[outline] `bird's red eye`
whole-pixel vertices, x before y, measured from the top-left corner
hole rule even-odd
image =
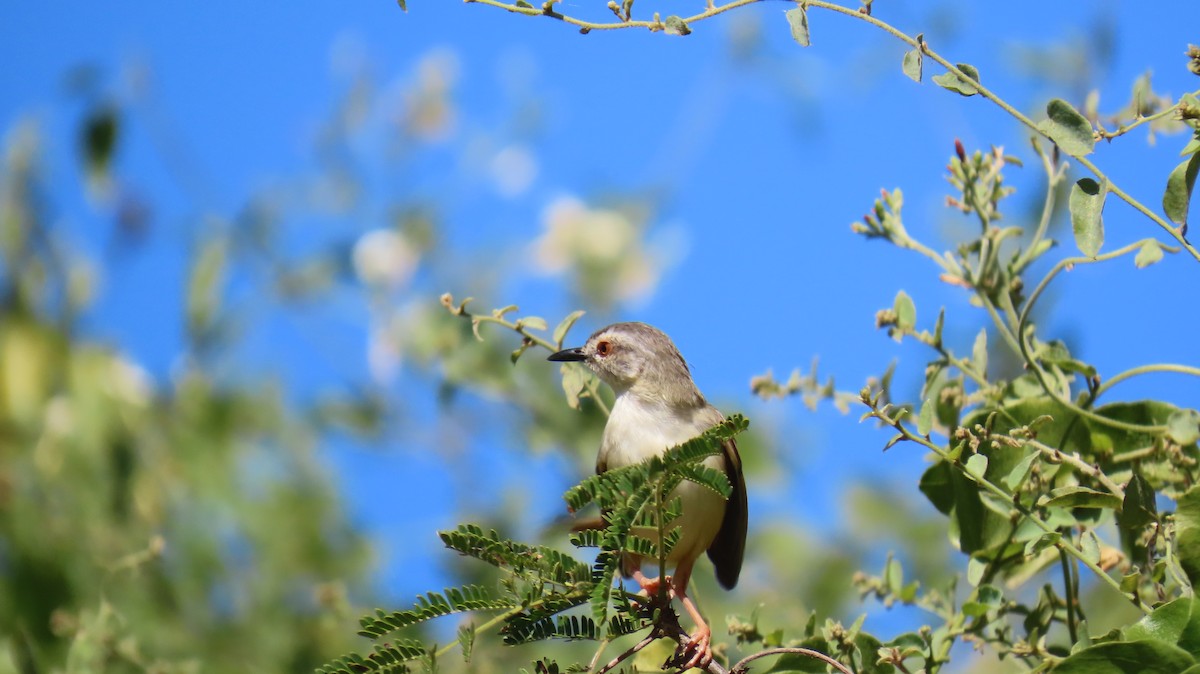
[[[602,341],[597,344],[596,348],[596,352],[598,356],[604,357],[610,354],[611,348],[611,344],[607,341]]]

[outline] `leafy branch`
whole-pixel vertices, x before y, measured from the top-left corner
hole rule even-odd
[[[749,426],[746,418],[734,414],[701,435],[645,462],[589,477],[563,495],[572,512],[595,502],[605,514],[604,528],[574,533],[570,542],[577,548],[599,548],[594,565],[549,547],[516,542],[469,524],[439,534],[447,548],[492,566],[502,573],[498,594],[484,586],[472,585],[424,594],[409,609],[387,612],[380,610],[361,619],[360,635],[376,642],[370,653],[341,655],[319,671],[323,674],[355,674],[361,672],[407,672],[412,662],[423,662],[426,670],[457,646],[469,662],[477,636],[497,628],[509,646],[551,639],[598,641],[600,645],[589,668],[599,674],[612,670],[657,639],[668,638],[681,645],[690,643],[666,592],[647,598],[624,591],[616,579],[620,558],[628,553],[665,560],[680,533],[673,523],[680,515],[680,499],[668,497],[679,483],[687,479],[728,498],[732,488],[725,474],[702,465],[705,458],[721,452],[723,445]],[[460,629],[458,640],[439,648],[411,638],[395,639],[398,634],[431,620],[450,615],[479,611],[498,613],[481,625]],[[818,659],[846,674],[853,674],[843,663],[812,648],[786,647],[759,652],[726,669],[716,661],[707,666],[710,674],[745,673],[750,662],[763,657],[788,654]],[[599,664],[605,646],[617,638],[649,629],[648,635],[604,665]],[[689,657],[680,649],[667,664],[679,667]],[[590,604],[590,615],[580,615],[572,610]],[[529,319],[518,319],[512,325],[527,326]],[[508,321],[494,315],[484,322]],[[542,660],[541,669],[550,671],[549,661]],[[643,533],[647,530],[659,532],[653,539]]]
[[[1114,183],[1087,155],[1091,153],[1098,138],[1109,140],[1122,134],[1094,128],[1091,122],[1068,103],[1059,99],[1052,100],[1047,108],[1047,119],[1038,123],[1018,110],[982,83],[977,69],[967,64],[952,62],[931,48],[923,34],[911,35],[872,15],[870,2],[856,8],[822,0],[796,0],[797,7],[786,13],[793,37],[801,46],[810,46],[807,10],[816,8],[855,18],[882,30],[914,49],[903,56],[903,71],[919,83],[922,76],[924,58],[929,58],[944,68],[946,73],[933,79],[938,85],[965,96],[978,95],[993,103],[1039,137],[1049,140],[1093,175],[1105,190],[1126,202],[1161,228],[1195,259],[1200,262],[1200,252],[1187,241],[1187,206],[1200,162],[1200,155],[1192,151],[1193,161],[1185,160],[1167,182],[1163,208],[1177,225],[1173,225]],[[670,16],[663,20],[657,12],[648,20],[632,19],[633,0],[624,0],[622,6],[611,0],[608,6],[618,19],[614,22],[593,22],[566,15],[555,10],[556,0],[546,0],[540,8],[522,0],[510,3],[499,0],[465,0],[495,7],[526,16],[545,16],[579,27],[581,32],[635,28],[678,35],[689,34],[693,24],[763,0],[737,0],[718,6],[710,4],[704,11],[688,17]],[[1135,120],[1128,128],[1171,116],[1197,126],[1200,106],[1196,102],[1198,91],[1182,96],[1177,103],[1150,116]],[[1175,177],[1182,170],[1191,178]]]
[[[519,309],[515,304],[492,310],[490,314],[472,314],[465,308],[474,298],[468,297],[457,303],[450,293],[444,293],[440,298],[441,304],[452,314],[470,321],[474,335],[480,342],[484,339],[480,331],[484,324],[494,324],[517,333],[522,338],[521,345],[511,353],[510,360],[515,365],[519,358],[531,347],[540,347],[552,353],[562,350],[565,337],[574,324],[585,312],[579,309],[565,317],[555,328],[550,341],[538,333],[543,333],[549,328],[544,318],[536,316],[526,316],[509,321],[505,316]],[[570,407],[577,409],[579,398],[584,397],[590,398],[607,417],[611,410],[600,393],[600,384],[597,378],[578,364],[564,363],[561,368],[564,388]]]

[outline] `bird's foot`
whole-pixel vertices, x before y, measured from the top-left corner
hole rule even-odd
[[[661,576],[654,578],[635,578],[641,588],[638,594],[648,597],[653,597],[658,596],[663,585],[667,585],[667,596],[673,596],[673,589],[670,576]]]
[[[685,671],[692,668],[706,669],[713,659],[713,654],[711,644],[711,629],[705,625],[696,627],[687,641],[680,644],[672,661],[673,665],[679,667],[680,671]]]

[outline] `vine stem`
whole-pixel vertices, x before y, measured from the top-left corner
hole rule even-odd
[[[801,655],[819,660],[845,674],[854,674],[851,670],[841,663],[827,655],[811,649],[795,647],[780,647],[755,653],[745,657],[729,669],[730,674],[739,674],[746,671],[750,662],[761,658],[779,655],[790,654]]]
[[[802,8],[814,7],[845,15],[863,21],[876,27],[920,51],[964,82],[970,83],[979,95],[995,104],[1037,135],[1053,141],[1033,120],[929,47],[925,40],[913,37],[864,11],[823,0],[792,0]],[[632,28],[644,28],[654,31],[662,31],[667,27],[657,14],[653,20],[625,20],[614,22],[590,22],[553,11],[553,2],[548,2],[540,9],[533,6],[523,6],[498,0],[464,0],[464,2],[482,4],[529,16],[547,16],[578,27],[585,33],[595,30],[612,30]],[[1098,178],[1107,181],[1109,191],[1158,225],[1180,244],[1195,260],[1200,261],[1200,252],[1186,240],[1181,227],[1175,227],[1118,186],[1091,161],[1082,155],[1071,154],[1059,146],[1061,150]],[[726,4],[710,7],[704,11],[682,19],[687,24],[711,18],[720,14],[766,0],[734,0]],[[1156,113],[1154,117],[1162,116],[1176,109],[1177,105]],[[1145,118],[1134,124],[1144,123]]]
[[[1132,368],[1115,375],[1104,382],[1096,389],[1095,395],[1098,397],[1114,385],[1132,377],[1152,373],[1171,373],[1182,374],[1200,377],[1200,368],[1181,364],[1163,363],[1159,364],[1149,364]]]
[[[1108,418],[1081,407],[1054,390],[1046,380],[1045,374],[1030,353],[1025,337],[1029,316],[1033,307],[1051,281],[1064,270],[1072,268],[1077,264],[1089,264],[1113,259],[1133,252],[1154,239],[1144,239],[1110,252],[1092,257],[1080,256],[1062,259],[1053,267],[1039,283],[1026,301],[1017,321],[1017,338],[1020,355],[1031,368],[1045,392],[1062,405],[1078,415],[1113,428],[1134,432],[1160,434],[1166,431],[1166,426],[1135,424]],[[1179,249],[1163,245],[1164,252],[1176,253]]]

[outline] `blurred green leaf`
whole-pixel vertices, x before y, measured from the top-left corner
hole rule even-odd
[[[1200,412],[1190,409],[1180,409],[1171,413],[1167,420],[1167,434],[1176,443],[1184,446],[1196,443],[1200,438]]]
[[[897,293],[894,302],[893,309],[896,315],[896,324],[899,329],[907,331],[914,329],[916,322],[916,313],[915,306],[910,296],[902,290]]]
[[[94,174],[106,174],[109,170],[117,144],[120,128],[117,110],[109,106],[101,106],[92,111],[82,125],[80,146],[88,171]]]
[[[974,342],[972,353],[972,366],[976,373],[982,376],[986,377],[988,362],[987,337],[987,329],[983,327],[978,334]]]
[[[1160,245],[1156,241],[1150,240],[1143,244],[1136,255],[1134,262],[1136,267],[1140,269],[1151,265],[1160,261],[1163,257],[1163,251]]]

